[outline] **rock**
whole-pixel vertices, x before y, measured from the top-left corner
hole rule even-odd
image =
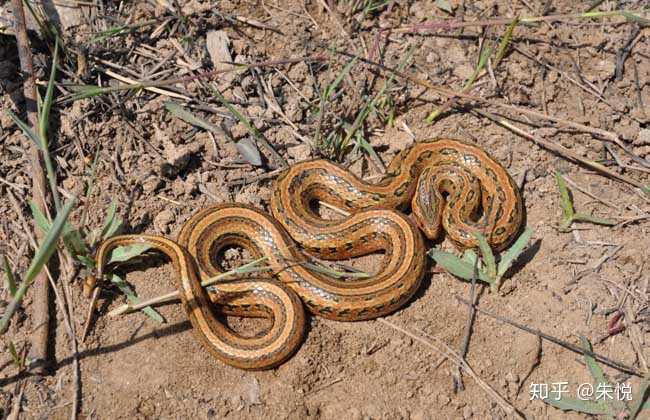
[[[421,409],[418,409],[411,414],[410,419],[413,420],[429,420],[432,418],[427,415],[425,411]]]
[[[234,139],[238,139],[242,138],[246,135],[248,134],[248,129],[243,123],[239,122],[231,127],[230,130],[231,134]]]
[[[144,192],[148,195],[153,194],[157,189],[162,188],[163,182],[156,174],[150,173],[142,182],[142,187]]]
[[[646,128],[644,128],[639,131],[637,136],[634,142],[635,145],[641,146],[646,145],[650,145],[650,129]]]
[[[288,73],[288,77],[295,82],[303,82],[309,74],[309,69],[306,63],[301,61],[291,67]]]
[[[303,118],[303,110],[299,102],[298,98],[294,97],[290,97],[285,107],[285,111],[287,118],[293,122],[300,122]]]
[[[214,68],[217,71],[233,69],[235,66],[226,63],[234,62],[229,49],[230,40],[225,31],[220,30],[218,31],[211,31],[206,34],[206,47]],[[218,79],[220,85],[225,86],[229,86],[232,82],[236,75],[235,71],[228,73],[222,73]]]
[[[311,150],[310,146],[306,144],[301,144],[287,148],[287,154],[293,159],[297,162],[306,160],[310,158]]]
[[[171,179],[175,177],[189,162],[191,155],[198,152],[203,146],[202,142],[198,141],[193,141],[190,143],[182,145],[177,145],[167,138],[164,141],[164,154],[167,161],[161,165],[161,174]]]
[[[471,407],[467,406],[463,409],[463,417],[465,420],[469,419],[473,417],[473,411]]]
[[[262,404],[260,396],[260,386],[258,380],[253,376],[250,381],[247,381],[245,387],[246,395],[246,399],[249,405],[258,405]]]
[[[56,4],[59,2],[52,2],[48,1],[42,3],[43,10],[51,22],[65,30],[72,27],[80,24],[81,20],[81,11],[79,7],[71,7],[65,4]],[[10,2],[4,2],[5,4],[0,5],[0,22],[9,22],[9,26],[13,27],[14,18],[13,17],[13,9]],[[39,31],[39,26],[26,7],[26,19],[27,29],[35,31]]]
[[[163,210],[155,216],[153,223],[156,230],[161,233],[165,234],[169,233],[169,226],[175,218],[174,213],[170,210]]]
[[[74,189],[75,185],[75,180],[72,178],[65,178],[62,183],[63,189],[69,192],[70,192]]]

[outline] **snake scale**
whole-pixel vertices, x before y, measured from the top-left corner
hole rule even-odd
[[[100,245],[97,252],[97,276],[101,279],[110,250],[120,245],[147,243],[167,255],[173,264],[184,308],[201,342],[219,360],[242,369],[266,369],[279,365],[294,353],[304,338],[305,320],[301,301],[311,313],[333,320],[354,321],[376,318],[397,310],[409,300],[419,287],[425,268],[425,250],[421,230],[428,239],[438,238],[443,230],[460,249],[477,246],[473,232],[482,232],[494,249],[504,249],[517,234],[523,221],[523,206],[519,190],[506,170],[485,151],[474,145],[457,140],[438,139],[418,143],[394,157],[383,180],[375,184],[366,183],[338,165],[323,159],[302,162],[289,167],[276,180],[270,204],[272,216],[251,207],[237,204],[221,204],[198,211],[185,223],[176,242],[152,235],[122,235],[111,238]],[[247,279],[220,283],[208,292],[200,286],[200,279],[222,273],[213,256],[233,246],[247,249],[254,258],[267,257],[268,279]],[[371,277],[352,281],[335,278],[308,268],[306,253],[325,260],[341,260],[377,252],[383,253],[382,263]],[[222,313],[246,317],[267,317],[273,320],[272,327],[254,336],[238,334],[216,318],[211,307]],[[315,201],[322,201],[347,211],[352,215],[339,219],[323,219],[314,208]],[[413,216],[408,217],[400,211],[411,207]]]

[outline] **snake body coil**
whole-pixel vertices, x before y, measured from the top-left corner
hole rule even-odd
[[[146,235],[127,235],[111,238],[100,246],[97,256],[98,275],[102,272],[109,251],[117,246],[137,242],[150,243],[170,257],[177,272],[184,307],[203,344],[218,358],[226,363],[245,369],[262,369],[275,366],[288,358],[300,344],[304,329],[304,314],[297,295],[313,314],[340,321],[355,321],[383,316],[403,306],[419,288],[425,265],[425,252],[422,237],[416,225],[432,240],[443,230],[460,247],[476,247],[475,231],[483,233],[494,248],[502,249],[515,237],[522,222],[523,208],[519,191],[504,168],[480,148],[463,142],[444,139],[417,144],[394,159],[385,178],[377,184],[367,184],[337,165],[322,159],[299,163],[284,171],[276,182],[270,205],[274,217],[247,206],[233,204],[216,206],[198,211],[184,225],[176,243],[162,238]],[[245,248],[256,258],[266,256],[270,272],[278,281],[252,279],[220,283],[208,293],[201,288],[199,278],[216,275],[222,272],[213,258],[226,248],[235,246]],[[308,253],[327,260],[339,260],[383,251],[383,261],[372,277],[354,281],[345,281],[308,269],[306,256],[296,248],[296,242]],[[235,333],[216,319],[208,305],[208,298],[224,313],[242,316],[269,317],[273,319],[273,328],[255,337],[244,337]],[[348,218],[331,220],[322,218],[311,207],[316,199],[335,205],[352,213]],[[411,205],[415,223],[398,211]]]

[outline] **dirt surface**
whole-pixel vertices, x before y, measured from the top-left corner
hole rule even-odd
[[[256,143],[255,137],[210,91],[216,87],[288,163],[324,156],[341,162],[363,178],[376,179],[382,168],[359,144],[369,144],[385,164],[415,140],[436,137],[462,138],[488,150],[522,184],[528,224],[535,232],[529,248],[509,274],[499,294],[480,289],[479,307],[579,346],[579,335],[587,336],[598,353],[645,371],[650,333],[648,301],[650,202],[640,190],[556,155],[462,106],[450,110],[430,126],[423,119],[446,99],[398,76],[383,91],[388,75],[359,60],[345,73],[350,57],[332,52],[336,49],[394,68],[458,92],[473,72],[483,48],[495,48],[507,25],[424,31],[423,22],[574,13],[586,10],[591,2],[451,1],[453,17],[434,5],[435,1],[267,1],[177,2],[110,2],[99,8],[81,8],[81,23],[62,32],[67,48],[59,79],[62,83],[118,85],[115,74],[135,80],[187,79],[158,91],[119,91],[89,99],[66,101],[72,88],[60,87],[53,115],[50,144],[62,193],[82,198],[71,220],[89,231],[100,228],[112,199],[129,232],[159,234],[174,238],[191,213],[212,203],[238,202],[266,209],[279,161],[257,140],[263,164],[254,167],[237,151],[233,139]],[[310,317],[306,340],[295,356],[274,371],[243,372],[216,361],[199,345],[179,303],[157,307],[167,323],[159,324],[140,312],[109,319],[107,312],[126,301],[117,288],[102,291],[98,313],[86,342],[79,342],[81,418],[375,419],[496,418],[509,417],[475,379],[463,374],[464,390],[455,393],[452,378],[457,367],[440,353],[379,321],[341,323]],[[513,125],[647,185],[650,161],[650,33],[615,16],[598,20],[566,19],[517,26],[505,57],[478,80],[471,94],[616,133],[629,151],[586,133],[515,112],[505,112]],[[545,340],[540,346],[537,337],[478,313],[473,325],[466,359],[477,375],[528,418],[584,418],[582,414],[562,412],[530,397],[532,384],[566,382],[573,398],[579,384],[592,381],[580,355]],[[19,351],[29,343],[32,295],[28,295],[11,326],[0,354],[0,409],[6,417],[18,405],[24,418],[68,418],[74,393],[72,356],[61,313],[53,304],[52,373],[42,379],[19,372],[6,348],[12,341]],[[458,352],[465,337],[469,309],[454,298],[469,296],[471,286],[431,265],[417,297],[387,320],[436,345],[442,342]],[[9,197],[10,191],[27,221],[30,177],[23,133],[3,111],[0,116],[0,255],[6,255],[16,273],[25,273],[31,253],[27,233]],[[14,37],[0,35],[0,97],[2,107],[25,117]],[[173,289],[172,269],[164,260],[154,259],[121,272],[142,298],[160,295]],[[577,211],[615,221],[614,227],[581,223],[571,233],[558,230],[562,215],[554,171],[558,171],[589,195],[570,185]],[[248,63],[316,56],[325,59],[259,67],[210,79],[201,73],[225,66],[221,61]],[[227,130],[228,135],[216,135],[188,124],[166,110],[165,102],[175,100],[197,116]],[[83,328],[88,302],[81,292],[84,269],[70,286],[72,317],[78,339]],[[52,54],[34,32],[34,52],[40,80],[47,80]],[[377,95],[376,105],[347,148],[336,147],[362,110]],[[152,21],[119,35],[91,42],[100,30]],[[611,382],[629,383],[636,394],[641,380],[605,367]],[[643,1],[604,1],[597,10],[638,9]],[[624,311],[623,331],[607,338],[608,325],[618,310]],[[345,74],[320,113],[323,92],[340,74]],[[356,268],[372,270],[372,257],[355,263]],[[255,322],[233,323],[239,328],[260,327]],[[426,245],[455,249],[446,241]],[[363,13],[365,4],[380,5]],[[504,111],[487,105],[488,112]],[[380,31],[400,27],[408,31]],[[0,298],[10,300],[5,289]]]

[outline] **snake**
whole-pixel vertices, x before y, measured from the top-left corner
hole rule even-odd
[[[382,207],[406,210],[410,206],[414,221],[428,239],[435,240],[444,231],[454,244],[461,248],[474,248],[478,246],[477,232],[486,236],[489,244],[495,249],[502,250],[515,238],[521,227],[524,214],[520,191],[506,169],[487,152],[475,145],[456,139],[432,139],[419,142],[398,154],[391,162],[384,178],[374,184],[363,181],[339,165],[323,159],[301,162],[292,166],[277,178],[270,205],[274,217],[281,222],[292,238],[312,254],[327,257],[329,236],[319,236],[322,229],[329,229],[332,223],[313,211],[312,202],[322,201],[352,213],[368,208]]]
[[[358,321],[372,319],[389,314],[404,306],[419,288],[426,266],[423,232],[428,239],[436,239],[444,232],[460,248],[477,247],[476,231],[484,234],[492,247],[503,250],[516,236],[523,220],[523,205],[519,190],[505,168],[480,147],[458,140],[441,139],[419,142],[398,154],[391,163],[384,178],[376,183],[367,183],[338,164],[322,159],[300,162],[289,167],[276,179],[269,206],[271,214],[243,204],[219,204],[197,211],[183,225],[176,242],[152,235],[122,235],[111,238],[100,245],[96,256],[99,279],[109,251],[117,246],[140,242],[149,243],[169,257],[176,271],[182,303],[201,342],[219,360],[242,369],[265,369],[277,366],[293,354],[300,345],[305,330],[305,316],[300,302],[314,315],[337,321]],[[217,257],[232,247],[244,248],[254,258],[266,257],[267,272],[260,277],[220,283],[207,291],[200,286],[200,279],[223,274]],[[326,260],[340,260],[371,254],[384,254],[375,272],[367,278],[349,281],[312,268],[309,255]],[[214,316],[212,308],[229,315],[272,318],[273,327],[253,337],[238,335]],[[318,201],[326,202],[350,213],[344,218],[324,218],[313,206]],[[410,206],[411,216],[403,214]]]
[[[176,242],[160,236],[139,234],[113,236],[101,243],[96,252],[96,279],[102,279],[111,252],[117,247],[138,244],[146,244],[166,255],[170,260],[176,275],[177,285],[183,306],[195,333],[201,343],[215,358],[240,369],[251,370],[269,369],[283,363],[295,352],[303,340],[305,329],[305,316],[303,307],[298,296],[284,284],[276,281],[261,279],[246,279],[219,283],[218,291],[208,294],[201,284],[194,259],[187,250]],[[220,321],[212,310],[211,303],[223,306],[221,313],[247,317],[259,317],[270,318],[274,321],[272,327],[251,337],[239,334]]]

